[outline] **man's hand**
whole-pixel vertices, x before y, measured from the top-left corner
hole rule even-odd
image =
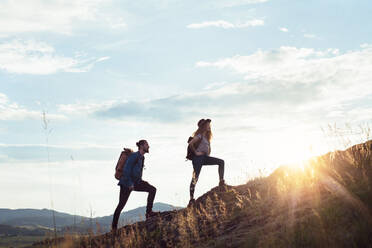
[[[129,187],[129,190],[132,191],[134,190],[134,186],[133,185]]]

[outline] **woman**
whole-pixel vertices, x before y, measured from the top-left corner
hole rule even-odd
[[[198,180],[202,165],[218,165],[219,180],[219,186],[225,186],[224,177],[224,160],[217,158],[209,156],[211,151],[210,144],[211,139],[212,135],[210,124],[211,120],[209,119],[201,119],[198,123],[198,128],[193,135],[193,139],[189,143],[190,148],[194,151],[194,155],[192,159],[193,169],[193,173],[191,182],[190,187],[190,197],[189,206],[195,202],[194,195],[195,186]]]

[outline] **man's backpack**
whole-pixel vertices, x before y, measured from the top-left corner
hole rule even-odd
[[[198,140],[193,146],[195,149],[192,149],[190,143],[193,138],[191,135],[188,139],[187,144],[188,142],[187,152],[186,159],[188,160],[192,160],[195,155],[194,150],[199,146],[201,142],[201,139]]]
[[[124,149],[121,153],[116,166],[115,171],[115,178],[118,180],[120,180],[121,176],[123,175],[124,167],[126,163],[127,159],[132,153],[133,152],[132,150],[128,148],[124,148]]]

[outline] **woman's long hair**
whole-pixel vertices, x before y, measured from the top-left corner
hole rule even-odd
[[[207,131],[206,132],[207,124],[207,123],[211,123],[206,121],[207,122],[205,122],[201,125],[198,127],[198,129],[194,132],[193,137],[194,137],[199,134],[203,135],[203,134],[206,130],[205,137],[207,138],[208,142],[211,142],[211,140],[213,136],[212,132],[211,130]]]

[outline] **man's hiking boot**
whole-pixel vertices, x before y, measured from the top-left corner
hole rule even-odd
[[[117,233],[117,228],[113,227],[112,226],[111,232],[113,237],[116,237],[118,232]]]
[[[146,220],[147,220],[153,217],[161,215],[160,214],[160,212],[156,212],[150,211],[151,212],[147,212],[146,215]]]
[[[223,187],[226,186],[225,182],[222,178],[222,180],[220,180],[219,185],[219,187]]]
[[[195,203],[195,199],[191,198],[193,199],[190,199],[190,200],[187,207],[193,206]]]

